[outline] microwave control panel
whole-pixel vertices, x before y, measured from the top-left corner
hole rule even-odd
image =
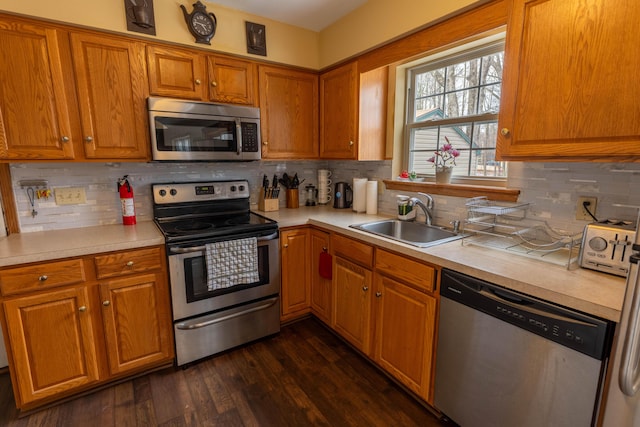
[[[259,152],[258,123],[245,122],[241,122],[242,144],[242,152]]]

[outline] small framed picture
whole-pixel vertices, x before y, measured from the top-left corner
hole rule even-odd
[[[258,55],[267,56],[266,49],[266,39],[265,26],[261,24],[254,23],[246,21],[245,23],[246,27],[247,51],[249,53]]]
[[[156,35],[153,0],[124,0],[125,13],[127,22],[127,30],[152,35]]]

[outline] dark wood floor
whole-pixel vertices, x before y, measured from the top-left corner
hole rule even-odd
[[[15,408],[8,374],[0,375],[0,426],[119,426],[389,426],[411,426],[434,427],[443,425],[428,411],[316,321],[310,318],[284,327],[279,335],[226,353],[182,369],[168,369],[134,379],[20,418]]]

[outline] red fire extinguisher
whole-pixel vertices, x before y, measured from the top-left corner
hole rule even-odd
[[[135,225],[136,221],[134,201],[133,190],[128,180],[128,175],[126,175],[118,181],[118,189],[120,197],[122,211],[123,221],[123,225]]]

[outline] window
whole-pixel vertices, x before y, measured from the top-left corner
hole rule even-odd
[[[429,176],[435,173],[434,164],[428,160],[448,142],[459,152],[452,176],[460,178],[507,178],[506,162],[495,160],[496,141],[501,90],[504,45],[501,41],[435,60],[428,61],[408,69],[407,114],[405,131],[405,170],[416,172],[420,176]]]

